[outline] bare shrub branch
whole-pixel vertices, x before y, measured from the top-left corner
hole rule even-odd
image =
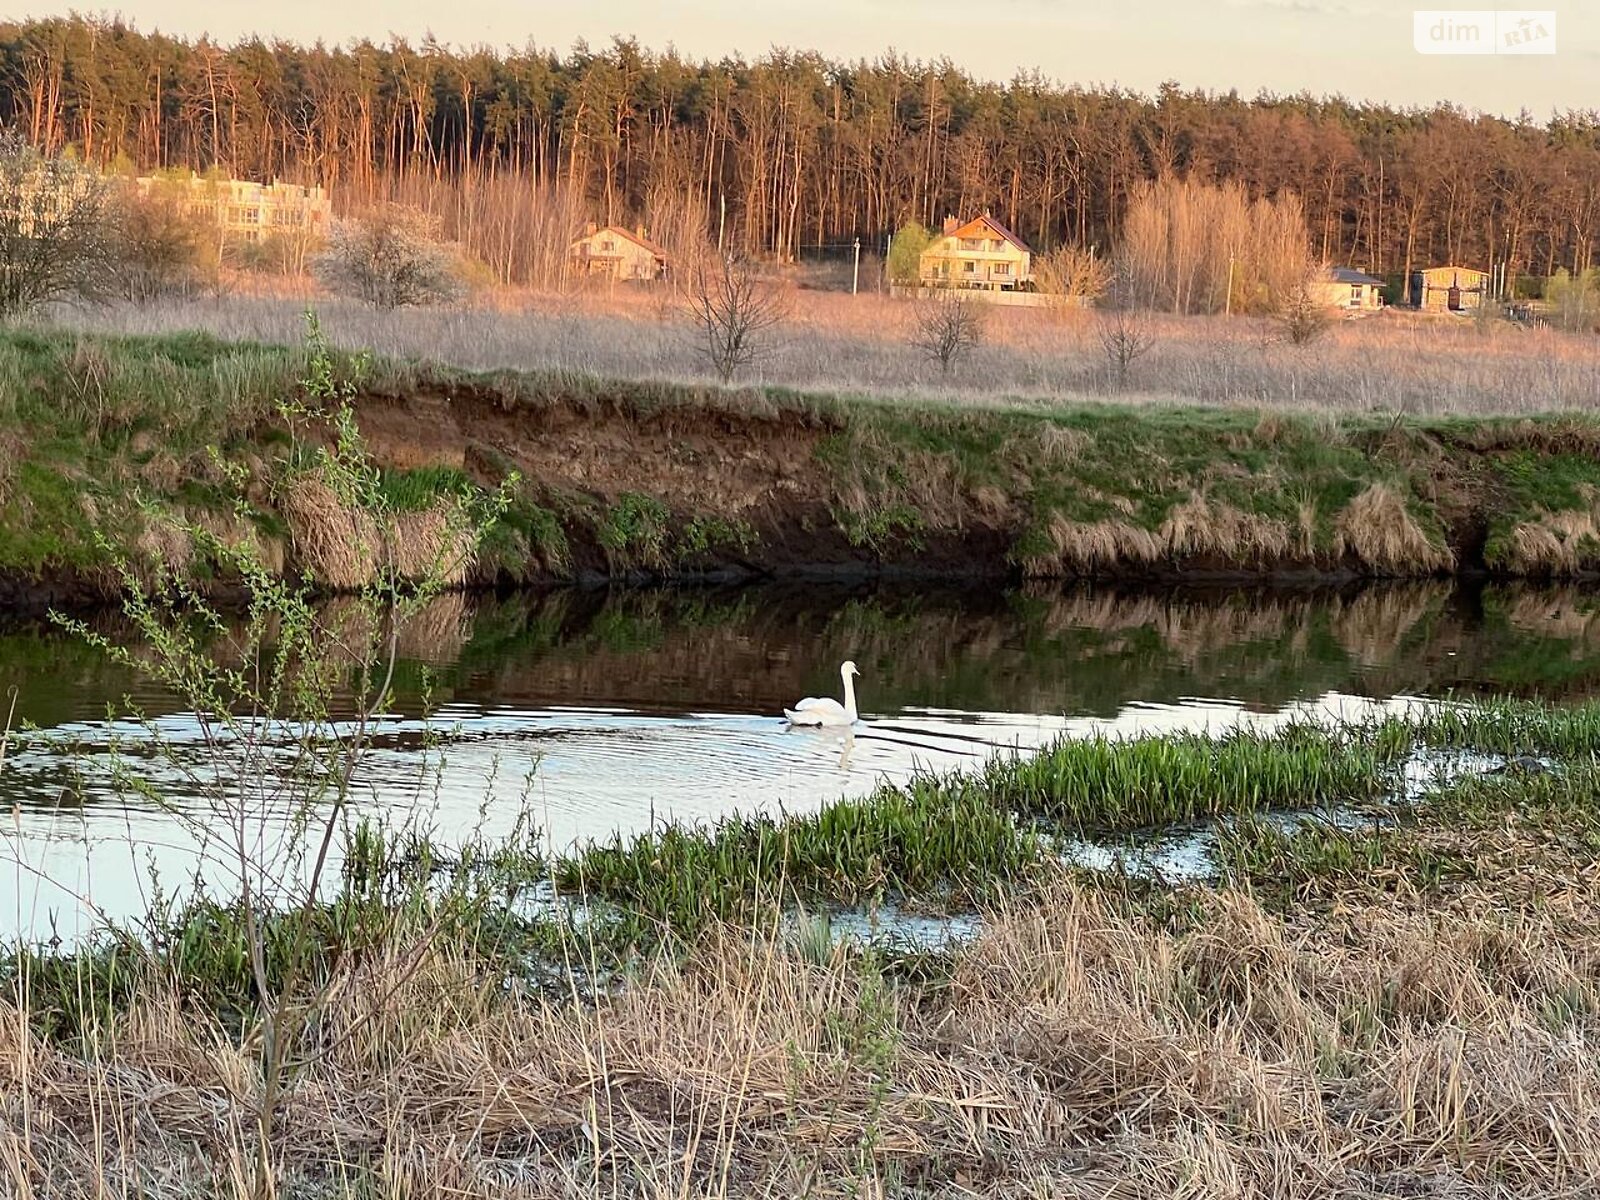
[[[142,193],[129,189],[119,196],[113,210],[116,249],[114,271],[118,292],[135,304],[144,305],[162,297],[187,295],[199,284],[205,252],[201,231],[196,221],[187,215],[178,199],[158,189]]]
[[[1126,385],[1133,365],[1154,346],[1156,339],[1150,312],[1147,282],[1128,263],[1121,263],[1114,273],[1097,316],[1097,336],[1108,363],[1113,387],[1119,389]]]
[[[964,358],[981,340],[983,321],[982,303],[955,291],[945,291],[915,303],[914,322],[911,344],[940,366],[942,372],[948,373],[951,367]]]
[[[317,262],[317,273],[332,291],[361,299],[384,310],[453,300],[462,290],[450,250],[438,240],[439,221],[418,210],[390,203],[353,219],[335,223],[328,250]]]
[[[749,261],[741,256],[730,256],[697,270],[689,306],[702,340],[700,350],[724,384],[729,383],[740,368],[749,364],[766,351],[763,334],[779,325],[787,314],[781,298],[772,287],[760,279]]]
[[[1327,276],[1323,268],[1313,267],[1307,269],[1286,289],[1273,315],[1275,322],[1285,338],[1294,346],[1306,346],[1318,338],[1333,324],[1334,316],[1321,289]]]
[[[1155,339],[1148,313],[1143,310],[1124,308],[1114,308],[1100,313],[1097,333],[1112,373],[1114,385],[1120,389],[1126,385],[1133,365],[1153,347]]]
[[[1058,298],[1063,305],[1092,303],[1104,296],[1113,281],[1110,264],[1090,251],[1072,246],[1061,246],[1033,259],[1033,278],[1038,291]]]
[[[46,157],[12,132],[0,133],[0,317],[23,313],[55,300],[98,301],[109,294],[114,256],[107,215],[108,187],[91,169],[70,159]]]

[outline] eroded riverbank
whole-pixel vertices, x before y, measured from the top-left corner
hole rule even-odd
[[[420,562],[445,534],[444,508],[458,497],[491,490],[515,472],[520,481],[497,528],[454,577],[461,586],[560,581],[782,577],[1322,579],[1472,575],[1585,578],[1600,568],[1600,423],[1588,417],[1421,419],[1107,404],[952,406],[592,378],[556,372],[469,374],[434,364],[361,361],[349,355],[226,343],[199,334],[134,339],[8,330],[0,349],[0,577],[12,605],[88,599],[117,589],[111,553],[168,562],[213,589],[228,586],[205,550],[205,537],[253,543],[270,564],[337,590],[364,579],[361,523],[307,471],[306,449],[326,440],[325,398],[349,400],[396,524],[383,556]],[[323,397],[285,417],[279,402],[306,399],[309,378]]]

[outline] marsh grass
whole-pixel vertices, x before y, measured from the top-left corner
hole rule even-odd
[[[273,1193],[288,1200],[479,1196],[646,1197],[1257,1196],[1274,1200],[1415,1195],[1421,1178],[1440,1195],[1486,1200],[1582,1196],[1600,1168],[1600,1069],[1582,1047],[1600,1032],[1600,956],[1589,879],[1600,827],[1587,714],[1504,701],[1473,721],[1386,721],[1325,734],[1294,728],[1252,739],[1180,740],[1053,750],[1012,800],[1032,805],[1058,786],[1085,824],[1197,807],[1204,766],[1227,786],[1264,767],[1258,803],[1290,799],[1297,785],[1323,801],[1358,792],[1407,748],[1434,740],[1480,749],[1500,720],[1519,718],[1514,744],[1559,747],[1557,770],[1460,778],[1364,827],[1281,826],[1242,812],[1223,827],[1220,882],[1174,889],[1052,867],[1043,841],[979,788],[891,791],[807,817],[667,831],[548,863],[534,834],[446,853],[419,830],[351,829],[340,882],[292,939],[315,950],[296,978],[318,1003],[296,1032],[302,1064],[273,1101],[284,1152],[273,1160]],[[242,1196],[253,1165],[248,1132],[261,1099],[238,917],[222,904],[175,912],[165,937],[10,956],[0,976],[0,1176],[18,1198]],[[774,909],[805,896],[809,912],[886,889],[954,899],[964,888],[985,913],[977,938],[943,951],[899,954],[853,944],[814,915],[785,930]],[[519,903],[550,878],[634,911],[636,920],[590,923]],[[1097,810],[1073,782],[1097,769],[1139,801]]]
[[[1398,831],[1466,810],[1471,797],[1519,796],[1547,816],[1582,792],[1600,746],[1591,705],[1563,709],[1535,702],[1497,701],[1478,706],[1429,707],[1407,716],[1333,725],[1292,724],[1273,730],[1234,729],[1219,735],[1065,738],[1033,755],[995,758],[979,772],[924,776],[805,816],[731,818],[709,825],[668,824],[643,835],[586,847],[557,861],[553,878],[569,894],[602,898],[639,924],[637,942],[648,945],[790,906],[891,899],[923,906],[971,905],[1027,886],[1048,871],[1055,837],[1110,839],[1216,819],[1219,869],[1241,880],[1271,881],[1279,891],[1309,879],[1351,879],[1382,866],[1402,869],[1415,887],[1434,888],[1462,872],[1458,853],[1418,843]],[[1474,777],[1472,771],[1441,777],[1418,796],[1407,796],[1400,768],[1417,751],[1438,749],[1482,755],[1548,753],[1564,762],[1559,774],[1513,772],[1506,784]],[[1369,814],[1367,825],[1311,820],[1286,828],[1263,817],[1283,812]]]
[[[693,827],[670,824],[644,835],[593,845],[557,861],[553,877],[564,892],[607,899],[642,923],[641,936],[655,941],[667,934],[692,937],[712,925],[769,913],[782,905],[822,902],[857,903],[885,895],[912,897],[922,903],[969,905],[1025,881],[1044,862],[1039,839],[978,793],[926,787],[882,788],[863,800],[834,802],[814,815],[728,817],[712,825]]]
[[[1424,744],[1443,749],[1465,749],[1511,757],[1550,755],[1592,762],[1600,752],[1600,702],[1586,700],[1568,704],[1556,704],[1544,701],[1488,698],[1444,704],[1431,708],[1414,722],[1417,736]]]

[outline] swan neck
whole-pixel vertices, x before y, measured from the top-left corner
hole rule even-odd
[[[846,716],[849,722],[854,723],[857,718],[857,707],[852,674],[841,669],[845,701],[844,705]]]

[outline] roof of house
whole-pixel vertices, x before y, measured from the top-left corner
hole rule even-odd
[[[574,246],[602,234],[611,234],[619,236],[639,246],[664,261],[668,256],[665,249],[642,235],[621,226],[608,225],[589,233],[585,234],[574,241]]]
[[[1340,284],[1380,286],[1385,286],[1385,281],[1371,275],[1349,267],[1333,267],[1330,271],[1332,281]]]
[[[1000,238],[1009,242],[1022,251],[1031,253],[1030,247],[988,212],[966,222],[943,236],[964,237],[972,237],[976,227],[985,227]]]
[[[1450,273],[1455,276],[1464,276],[1488,278],[1488,272],[1480,269],[1449,265],[1442,265],[1433,267],[1423,268],[1419,273],[1427,275]]]

